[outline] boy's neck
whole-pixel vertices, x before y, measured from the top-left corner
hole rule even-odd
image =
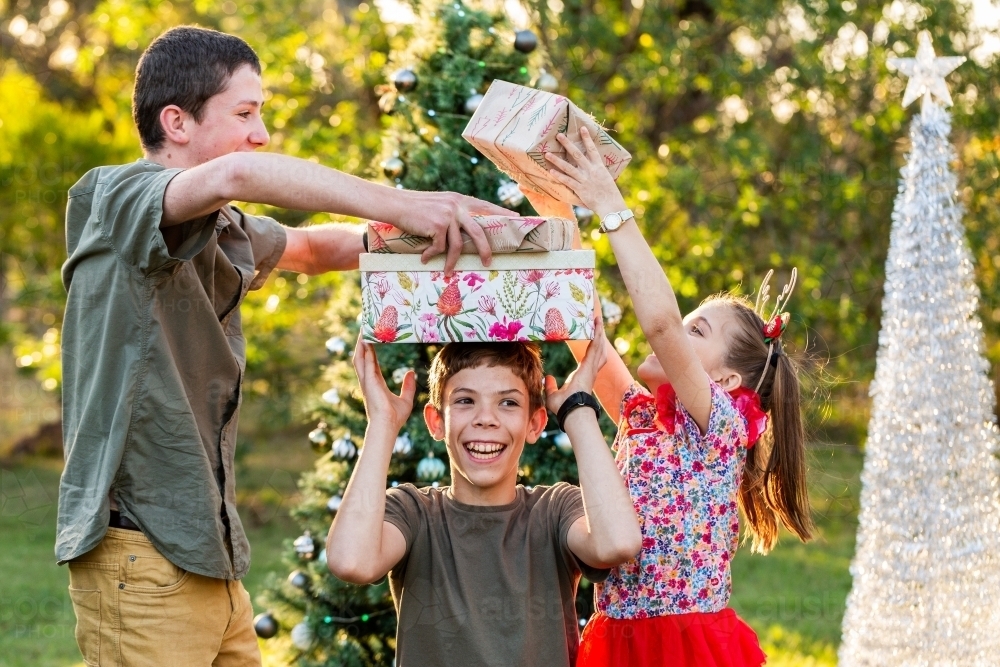
[[[498,483],[488,487],[477,486],[472,484],[460,474],[453,474],[450,490],[450,496],[458,502],[469,505],[482,506],[499,506],[511,504],[517,498],[516,483],[516,469],[513,475],[505,478]]]

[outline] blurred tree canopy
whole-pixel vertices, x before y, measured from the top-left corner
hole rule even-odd
[[[938,55],[977,53],[985,35],[972,25],[968,3],[946,0],[923,6],[913,2],[725,0],[533,0],[523,5],[525,26],[536,31],[562,91],[614,130],[635,158],[620,182],[686,309],[711,292],[736,288],[751,293],[772,266],[782,279],[793,264],[801,274],[791,334],[797,347],[828,361],[836,399],[820,402],[826,417],[863,428],[867,420],[866,388],[873,371],[890,216],[911,111],[899,105],[906,79],[886,68],[886,57],[914,55],[917,30],[930,29]],[[62,228],[66,189],[90,167],[133,160],[140,155],[128,105],[134,68],[140,52],[156,35],[175,24],[198,23],[244,37],[262,57],[272,149],[372,177],[383,125],[376,92],[389,51],[415,37],[407,26],[382,21],[376,6],[351,1],[95,2],[0,0],[0,341],[14,344],[19,365],[58,388],[57,339],[64,293],[58,275],[65,254]],[[1000,209],[996,184],[1000,171],[1000,96],[997,59],[982,56],[963,65],[948,80],[953,97],[959,190],[983,296],[981,311],[991,359],[1000,361]],[[341,279],[333,276],[302,281],[293,274],[273,278],[250,302],[248,388],[266,398],[267,414],[285,424],[293,416],[296,396],[308,390],[320,375],[323,307]],[[629,360],[638,360],[647,350],[627,309],[616,344]],[[628,305],[605,240],[595,240],[604,288]],[[267,211],[288,225],[329,219],[299,212]]]

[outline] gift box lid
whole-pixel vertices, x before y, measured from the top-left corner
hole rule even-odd
[[[546,269],[594,269],[596,265],[596,257],[593,250],[560,251],[504,254],[494,254],[490,267],[484,267],[478,255],[460,255],[455,271],[492,271]],[[408,271],[444,271],[446,258],[442,253],[423,264],[419,255],[376,253],[366,253],[359,256],[360,270],[364,272]]]

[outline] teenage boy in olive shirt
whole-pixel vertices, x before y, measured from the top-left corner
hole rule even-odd
[[[67,259],[62,272],[68,295],[62,338],[65,466],[60,485],[56,554],[59,563],[69,562],[71,598],[77,618],[76,637],[87,665],[260,665],[249,597],[239,581],[249,569],[249,546],[236,509],[233,461],[245,357],[239,307],[249,290],[259,288],[274,268],[312,273],[356,268],[363,245],[360,225],[326,225],[302,229],[284,228],[271,218],[250,216],[228,204],[233,200],[375,218],[434,239],[426,257],[447,249],[449,267],[458,259],[464,230],[487,261],[490,247],[469,213],[512,214],[504,209],[457,194],[407,192],[367,182],[305,160],[254,151],[267,145],[269,137],[261,116],[263,101],[259,59],[246,43],[236,37],[190,26],[166,31],[146,49],[137,68],[132,110],[145,156],[132,164],[94,168],[70,189],[67,211]]]
[[[385,491],[387,471],[396,435],[410,414],[416,384],[412,370],[405,377],[399,397],[388,390],[371,345],[359,341],[354,358],[369,420],[362,451],[327,539],[327,566],[340,579],[360,584],[373,582],[388,574],[398,617],[396,666],[468,667],[472,666],[567,667],[574,665],[579,642],[575,597],[581,572],[594,581],[604,580],[610,568],[635,556],[641,547],[641,536],[633,504],[598,425],[596,411],[584,405],[570,411],[563,421],[578,463],[580,488],[564,483],[529,490],[517,484],[519,457],[526,443],[535,443],[547,423],[540,353],[535,343],[452,343],[441,349],[430,369],[430,399],[423,412],[431,436],[445,442],[451,465],[451,486],[442,488],[402,485]],[[578,392],[589,393],[608,352],[602,324],[578,368],[559,390],[553,378],[545,378],[548,408],[557,414],[565,401]]]

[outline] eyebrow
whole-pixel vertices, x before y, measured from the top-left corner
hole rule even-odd
[[[464,392],[478,395],[480,393],[474,389],[463,387],[458,387],[452,391],[452,394],[456,394],[460,392]],[[523,392],[515,387],[511,389],[503,390],[495,393],[500,395],[515,394],[523,394]]]
[[[258,107],[263,104],[255,100],[241,100],[234,105],[234,107],[246,105],[251,105],[249,106]]]

